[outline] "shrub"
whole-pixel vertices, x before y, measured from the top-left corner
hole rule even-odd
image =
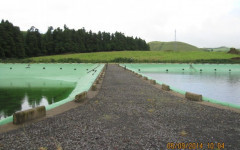
[[[134,59],[132,58],[127,58],[123,57],[125,58],[119,57],[118,58],[114,58],[112,61],[112,62],[121,63],[130,63],[134,62]]]

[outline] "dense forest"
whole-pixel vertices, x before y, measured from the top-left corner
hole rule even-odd
[[[25,31],[20,31],[19,27],[15,26],[7,20],[6,21],[2,20],[0,24],[0,58],[20,58],[38,56],[59,54],[72,53],[98,52],[103,51],[111,51],[134,50],[149,50],[149,47],[145,40],[138,38],[129,37],[120,32],[111,33],[105,32],[101,32],[95,33],[91,31],[87,31],[83,28],[78,30],[70,29],[65,25],[63,30],[59,28],[55,29],[50,26],[45,34],[41,34],[38,29],[32,26],[29,30]]]

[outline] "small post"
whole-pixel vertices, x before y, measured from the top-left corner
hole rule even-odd
[[[42,117],[46,116],[46,110],[45,106],[41,106],[34,108],[23,111],[17,112],[16,111],[13,115],[13,124],[21,124],[31,120],[37,119]]]
[[[188,92],[186,92],[185,97],[186,98],[193,101],[202,101],[202,95]]]
[[[154,85],[156,84],[156,80],[150,80],[150,83]]]
[[[162,85],[162,90],[169,91],[170,91],[170,89],[169,85],[163,84]]]
[[[93,84],[91,88],[92,91],[96,91],[97,89],[97,85],[95,84]]]
[[[85,92],[87,91],[83,92],[75,96],[74,102],[83,102],[87,97],[87,92]]]

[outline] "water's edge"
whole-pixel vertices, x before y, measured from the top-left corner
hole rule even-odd
[[[81,84],[81,80],[77,82],[77,84],[71,93],[68,97],[62,100],[52,104],[45,106],[47,111],[57,107],[73,100],[74,100],[75,95],[85,91],[88,91],[91,87],[96,79],[103,69],[104,68],[104,64],[99,64],[99,68],[98,66],[96,73],[94,75],[90,76],[87,77],[88,83],[83,85]],[[5,118],[1,120],[0,121],[0,126],[5,124],[13,122],[13,117],[12,115],[10,116]],[[85,78],[84,80],[86,80]]]
[[[221,105],[230,107],[240,109],[240,105],[238,105],[230,103],[224,102],[210,98],[203,96],[202,99],[204,101],[212,103]],[[174,87],[170,85],[169,86],[172,91],[180,94],[185,95],[185,93],[188,92]],[[156,79],[152,79],[154,78],[148,76],[143,73],[139,72],[137,72],[135,68],[127,67],[126,68],[128,69],[143,76],[148,78],[149,79],[155,80]],[[156,80],[156,82],[161,85],[164,83],[158,80]],[[121,67],[125,67],[125,65],[124,64],[120,64]]]

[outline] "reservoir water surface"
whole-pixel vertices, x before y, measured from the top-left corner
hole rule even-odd
[[[210,98],[224,102],[240,105],[240,76],[237,74],[233,74],[229,73],[225,74],[219,73],[143,73],[152,78],[156,80],[157,80],[181,90],[201,94],[206,97]]]
[[[230,105],[234,107],[240,108],[240,64],[169,64],[123,64],[121,65],[127,68],[156,80],[160,83],[164,83],[177,90],[182,92],[186,91],[195,93],[202,94],[205,100],[218,103],[219,102],[225,105]]]
[[[33,108],[39,106],[46,106],[46,109],[49,110],[58,106],[66,102],[73,100],[76,95],[80,93],[89,89],[103,66],[102,64],[37,64],[0,64],[0,119],[2,119],[11,116],[14,112],[28,109]]]

